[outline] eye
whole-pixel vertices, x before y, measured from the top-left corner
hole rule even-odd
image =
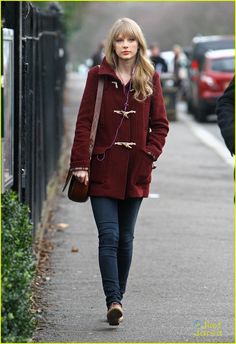
[[[121,38],[118,38],[114,41],[117,43],[119,43],[123,41]]]

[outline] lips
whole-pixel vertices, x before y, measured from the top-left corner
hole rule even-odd
[[[123,51],[122,54],[126,55],[130,53],[130,51]]]

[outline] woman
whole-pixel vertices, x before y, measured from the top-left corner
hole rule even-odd
[[[110,325],[118,325],[123,318],[122,299],[125,290],[131,262],[135,223],[143,197],[148,197],[153,162],[158,158],[162,151],[168,131],[168,125],[159,78],[146,54],[147,48],[141,29],[132,19],[124,18],[116,21],[113,26],[106,41],[105,56],[100,67],[93,67],[89,72],[77,120],[74,141],[71,156],[71,169],[81,183],[90,183],[90,198],[94,216],[98,230],[99,242],[99,262],[107,308],[107,319]],[[89,141],[90,131],[94,110],[97,87],[99,78],[104,78],[104,89],[99,122],[94,149],[91,162],[89,158]]]
[[[185,95],[186,88],[187,70],[187,58],[185,54],[180,46],[176,44],[176,45],[173,46],[174,58],[174,71],[175,81],[174,85],[177,87],[179,92],[178,97],[181,100]]]

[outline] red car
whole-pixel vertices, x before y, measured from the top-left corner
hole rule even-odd
[[[206,120],[209,114],[215,113],[215,109],[216,103],[217,98],[222,95],[225,89],[234,75],[234,61],[235,53],[234,49],[225,49],[223,50],[219,50],[209,51],[205,53],[204,61],[202,70],[199,76],[198,88],[193,96],[195,111],[194,115],[197,120],[202,122]]]

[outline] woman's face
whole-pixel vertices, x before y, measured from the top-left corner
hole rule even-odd
[[[138,43],[136,39],[132,37],[124,36],[121,35],[117,37],[113,44],[114,48],[114,49],[119,59],[126,60],[124,61],[135,59],[138,49]]]

